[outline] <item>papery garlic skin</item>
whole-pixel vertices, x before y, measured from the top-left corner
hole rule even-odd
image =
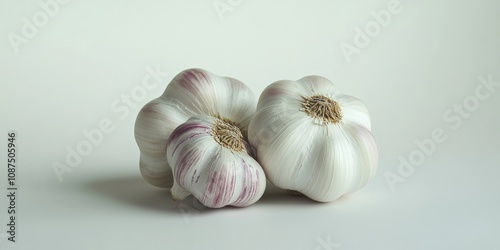
[[[357,98],[340,93],[331,81],[319,76],[308,76],[296,81],[278,81],[268,86],[262,93],[258,102],[257,110],[250,123],[248,136],[251,144],[256,150],[257,158],[264,170],[268,179],[275,185],[281,188],[298,191],[315,200],[322,202],[330,202],[345,194],[353,192],[364,186],[375,175],[378,159],[378,153],[376,143],[371,131],[371,123],[368,111],[365,105]],[[318,111],[316,117],[310,114],[311,110]]]
[[[174,172],[174,182],[171,191],[174,200],[181,200],[191,194],[207,207],[216,208],[223,207],[227,205],[242,207],[253,204],[263,195],[266,184],[265,174],[259,163],[248,154],[252,154],[250,145],[244,141],[241,133],[237,127],[227,120],[209,116],[195,116],[179,126],[171,133],[167,143],[166,157]]]
[[[161,96],[149,102],[140,111],[135,122],[135,138],[140,150],[140,170],[142,175],[150,184],[160,187],[171,187],[173,183],[172,171],[165,157],[166,142],[172,131],[178,126],[193,116],[201,114],[224,117],[238,123],[246,136],[248,124],[256,106],[255,96],[245,84],[233,78],[218,76],[202,69],[188,69],[175,76]]]

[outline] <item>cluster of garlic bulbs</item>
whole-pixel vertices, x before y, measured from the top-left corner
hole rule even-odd
[[[202,69],[188,69],[175,76],[162,95],[145,105],[138,114],[135,126],[135,138],[140,150],[140,168],[142,176],[152,185],[170,188],[174,199],[184,199],[187,195],[192,194],[207,207],[222,207],[227,205],[246,206],[253,204],[261,197],[265,189],[265,176],[261,167],[253,157],[249,145],[245,140],[250,120],[255,111],[256,103],[255,96],[245,84],[233,78],[218,76]]]
[[[140,167],[141,173],[146,180],[153,185],[161,187],[171,187],[173,184],[172,171],[165,157],[165,153],[167,140],[173,130],[193,116],[198,115],[217,115],[230,120],[239,125],[245,134],[251,117],[255,111],[256,102],[254,93],[243,83],[233,78],[217,76],[205,70],[199,69],[188,69],[176,75],[162,95],[146,104],[139,112],[135,125],[135,138],[140,150]]]
[[[378,157],[376,144],[371,132],[368,110],[360,100],[340,93],[330,81],[318,76],[309,76],[296,81],[277,81],[265,89],[257,103],[251,90],[244,84],[233,78],[218,76],[201,69],[188,69],[175,76],[162,95],[143,106],[137,118],[135,128],[135,138],[140,150],[140,168],[142,176],[152,185],[170,188],[173,198],[181,200],[191,194],[206,206],[216,208],[228,205],[243,207],[255,203],[264,193],[267,178],[278,187],[297,191],[315,200],[323,202],[332,201],[347,193],[353,192],[364,186],[375,173]]]

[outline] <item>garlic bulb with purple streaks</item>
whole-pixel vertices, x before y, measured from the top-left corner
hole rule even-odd
[[[140,150],[140,170],[142,175],[150,184],[161,187],[171,187],[173,183],[172,171],[165,157],[166,143],[172,131],[191,117],[197,115],[207,115],[224,117],[238,124],[244,136],[246,136],[248,123],[255,110],[256,104],[255,96],[245,84],[233,78],[218,76],[202,69],[188,69],[175,76],[161,96],[149,102],[140,111],[135,122],[135,138]]]
[[[371,131],[371,122],[367,108],[360,100],[354,97],[342,94],[330,80],[318,76],[308,76],[296,81],[278,81],[268,86],[260,96],[256,112],[250,123],[248,136],[251,144],[256,150],[257,158],[264,170],[268,179],[278,187],[300,192],[317,201],[326,202],[332,201],[345,194],[353,192],[364,186],[374,175],[377,167],[378,155],[376,143]]]
[[[172,166],[174,178],[171,192],[174,199],[181,200],[191,194],[207,207],[216,208],[223,207],[227,205],[242,207],[255,203],[263,194],[266,184],[266,180],[263,170],[257,161],[253,159],[250,145],[245,141],[237,123],[224,118],[203,115],[193,117],[176,128],[171,134],[167,142],[166,157],[170,166]]]

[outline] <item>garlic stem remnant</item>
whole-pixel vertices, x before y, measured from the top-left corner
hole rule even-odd
[[[324,124],[337,123],[342,120],[342,114],[340,105],[335,101],[329,98],[322,95],[314,95],[307,98],[304,98],[304,102],[302,104],[304,111],[310,116],[314,118],[318,118],[322,120]]]
[[[239,152],[244,151],[245,147],[243,141],[243,136],[240,129],[232,122],[230,120],[221,118],[217,118],[215,123],[213,124],[211,133],[217,143],[226,148]]]

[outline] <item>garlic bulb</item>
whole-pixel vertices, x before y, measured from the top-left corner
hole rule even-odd
[[[193,116],[203,114],[224,117],[238,124],[243,129],[243,133],[246,137],[247,127],[250,119],[255,110],[256,104],[255,96],[245,84],[233,78],[217,76],[205,70],[199,69],[188,69],[175,76],[161,96],[149,102],[140,111],[135,122],[135,138],[140,150],[140,170],[142,175],[150,184],[161,187],[171,187],[173,182],[171,169],[165,157],[166,142],[172,131]]]
[[[279,81],[272,84],[263,91],[258,102],[257,110],[249,125],[249,136],[251,145],[256,149],[257,159],[264,169],[267,177],[272,183],[281,188],[298,191],[315,200],[323,202],[332,201],[347,193],[353,192],[364,186],[375,174],[378,158],[377,147],[374,138],[371,133],[371,123],[368,111],[364,104],[357,98],[340,93],[331,81],[319,76],[308,76],[296,81]]]
[[[207,207],[217,208],[229,205],[241,207],[253,204],[262,196],[266,185],[266,180],[264,172],[258,162],[249,155],[252,151],[250,145],[244,141],[242,133],[236,124],[224,118],[208,116],[194,116],[186,122],[176,128],[171,134],[167,143],[166,157],[174,172],[174,182],[171,191],[174,200],[183,199],[191,194]]]

